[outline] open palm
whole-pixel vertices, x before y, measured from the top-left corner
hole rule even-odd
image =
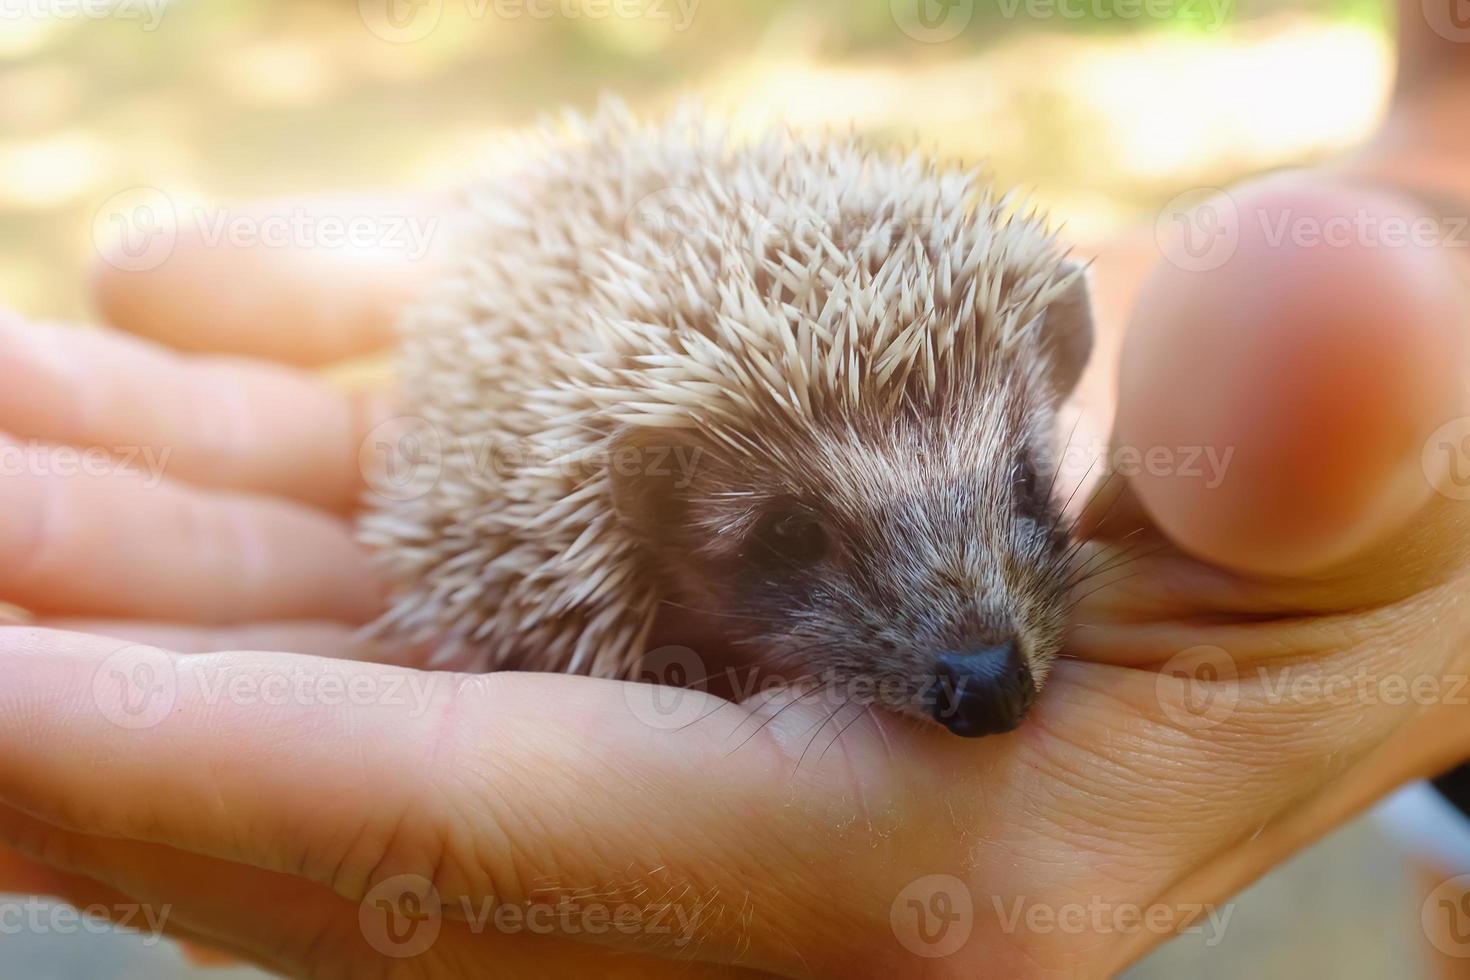
[[[1440,314],[1440,280],[1418,275],[1436,256],[1271,254],[1277,284],[1339,276],[1313,310],[1339,329],[1316,333],[1312,315],[1268,301],[1227,321],[1202,296],[1256,281],[1248,236],[1233,263],[1198,278],[1167,271],[1145,292],[1122,370],[1119,446],[1234,447],[1230,471],[1215,487],[1164,472],[1106,478],[1085,523],[1098,539],[1071,649],[1020,731],[975,742],[867,713],[833,719],[832,706],[780,697],[736,705],[705,694],[565,676],[418,672],[401,652],[364,648],[353,630],[380,610],[384,590],[352,539],[349,513],[361,493],[360,449],[386,410],[307,369],[384,345],[393,312],[431,269],[364,258],[205,247],[185,240],[157,270],[99,276],[101,304],[115,324],[154,339],[9,321],[0,330],[0,427],[26,464],[0,484],[0,599],[30,610],[36,622],[0,630],[0,889],[43,890],[82,904],[134,901],[169,908],[168,927],[294,977],[690,975],[882,976],[1097,975],[1122,967],[1283,857],[1402,780],[1450,762],[1470,744],[1470,713],[1455,704],[1455,679],[1466,674],[1466,508],[1450,493],[1434,494],[1418,453],[1429,434],[1460,411],[1459,323]],[[1360,205],[1359,192],[1287,185],[1247,198],[1262,207]],[[109,464],[65,472],[67,449],[107,448]],[[1113,413],[1105,393],[1078,429],[1099,432]],[[1309,365],[1267,370],[1309,348]],[[1365,308],[1350,286],[1391,303]],[[1169,541],[1237,569],[1189,558]]]

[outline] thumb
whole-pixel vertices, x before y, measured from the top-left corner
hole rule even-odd
[[[1470,498],[1470,406],[1466,399],[1464,290],[1459,271],[1431,233],[1435,222],[1408,198],[1341,179],[1292,174],[1270,178],[1208,200],[1160,243],[1164,257],[1143,289],[1122,348],[1113,463],[1127,478],[1129,499],[1117,510],[1144,515],[1179,548],[1214,565],[1263,576],[1315,577],[1411,539],[1444,551],[1457,539],[1443,525],[1464,523],[1454,497]],[[1151,451],[1160,460],[1209,459],[1215,466],[1189,470],[1147,464]],[[1200,252],[1199,231],[1213,235]]]

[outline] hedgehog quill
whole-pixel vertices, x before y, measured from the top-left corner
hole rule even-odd
[[[1067,540],[1050,486],[1056,463],[1055,414],[1089,357],[1092,331],[1084,280],[1037,215],[1019,212],[975,173],[942,167],[921,154],[866,149],[857,138],[801,137],[779,132],[735,142],[686,109],[650,125],[614,104],[539,137],[521,174],[468,192],[469,234],[457,246],[454,270],[407,316],[401,370],[407,409],[441,437],[433,478],[415,492],[379,501],[364,519],[363,536],[388,568],[398,592],[377,628],[396,639],[431,644],[441,660],[474,669],[539,669],[628,678],[651,646],[682,635],[707,637],[781,676],[866,680],[876,705],[971,736],[1009,731],[1023,720],[1059,650],[1069,614]]]

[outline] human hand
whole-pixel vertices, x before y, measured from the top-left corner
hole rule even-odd
[[[82,902],[127,899],[172,909],[169,927],[293,976],[687,973],[692,959],[712,973],[1094,975],[1117,969],[1163,938],[1155,928],[1038,926],[1027,910],[1159,910],[1168,928],[1184,927],[1193,904],[1216,901],[1400,780],[1441,766],[1470,743],[1470,714],[1441,698],[1405,704],[1281,695],[1283,677],[1431,678],[1444,693],[1466,671],[1465,616],[1454,599],[1465,571],[1464,505],[1430,491],[1418,451],[1438,425],[1460,413],[1459,315],[1437,255],[1364,252],[1304,310],[1284,302],[1319,268],[1311,251],[1271,249],[1244,236],[1235,261],[1196,280],[1165,271],[1144,296],[1124,366],[1117,435],[1121,446],[1236,449],[1224,482],[1206,492],[1182,478],[1141,475],[1112,510],[1107,485],[1090,523],[1119,544],[1093,567],[1138,559],[1083,602],[1072,648],[1021,731],[976,742],[811,702],[735,705],[685,692],[670,725],[651,687],[552,675],[459,675],[278,653],[218,652],[186,657],[97,635],[187,649],[306,649],[301,636],[248,632],[169,643],[170,627],[86,623],[89,634],[25,627],[0,631],[0,671],[7,679],[0,725],[0,838],[10,845],[0,877]],[[170,480],[149,491],[68,483],[49,500],[41,576],[4,578],[0,595],[53,616],[126,616],[226,623],[313,619],[353,624],[375,611],[378,592],[334,511],[350,501],[363,422],[307,427],[298,408],[261,445],[307,436],[323,441],[279,457],[244,440],[199,466],[177,430],[55,428],[76,412],[0,409],[0,428],[56,442],[177,445]],[[343,321],[240,334],[231,315],[118,316],[183,295],[168,282],[182,267],[231,289],[231,262],[252,261],[251,292],[268,297],[280,288],[270,260],[185,250],[147,277],[103,276],[104,306],[133,327],[203,321],[225,349],[358,349]],[[190,551],[177,527],[210,527],[215,504],[242,515],[218,520],[251,545]],[[1271,291],[1251,308],[1196,301],[1206,284],[1242,298],[1264,285],[1252,259],[1269,260]],[[1285,189],[1293,205],[1359,206],[1360,190]],[[289,305],[301,311],[346,292],[325,275]],[[1161,547],[1147,512],[1184,548],[1247,572],[1231,572]],[[312,403],[355,417],[329,390],[291,374]],[[260,693],[284,677],[307,697],[268,704]],[[1308,374],[1274,370],[1304,348],[1317,355]],[[517,926],[480,918],[497,904],[528,912]],[[162,683],[119,701],[140,666]],[[440,912],[414,927],[403,917],[420,898]],[[184,487],[185,481],[253,492],[246,500]],[[1301,536],[1281,550],[1274,534],[1246,534],[1271,524]],[[538,930],[530,908],[573,909]],[[1174,673],[1201,664],[1224,671],[1213,680]],[[276,396],[234,418],[269,418]],[[350,704],[327,693],[355,688],[369,695]],[[606,919],[631,906],[626,932]],[[1316,428],[1281,425],[1310,411]],[[1283,515],[1321,517],[1304,530]],[[169,388],[155,379],[142,405]],[[1378,210],[1404,205],[1369,194]]]

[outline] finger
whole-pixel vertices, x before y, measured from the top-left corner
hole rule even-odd
[[[314,510],[272,498],[201,491],[139,473],[97,471],[49,451],[38,455],[26,450],[25,461],[32,472],[0,481],[0,599],[43,615],[93,616],[190,621],[209,624],[276,619],[326,619],[355,624],[369,620],[380,610],[380,588],[347,523]]]
[[[61,618],[44,620],[34,624],[46,629],[90,634],[158,647],[185,654],[210,653],[238,650],[281,651],[341,660],[359,660],[419,667],[426,661],[427,650],[380,643],[365,634],[364,630],[340,623],[311,621],[296,621],[214,626],[127,620],[78,619]]]
[[[319,888],[287,876],[200,859],[165,848],[102,840],[64,831],[10,808],[0,806],[0,839],[19,853],[75,885],[62,897],[69,901],[95,901],[97,896],[115,896],[114,905],[141,904],[154,928],[177,936],[181,931],[280,972],[304,972],[290,951],[307,947],[309,937],[323,936],[345,918],[340,900]]]
[[[297,873],[355,901],[395,872],[428,873],[445,901],[540,901],[541,889],[649,896],[709,926],[712,957],[737,955],[751,907],[765,916],[784,916],[805,899],[771,877],[746,873],[741,842],[719,833],[684,835],[674,827],[722,827],[739,812],[745,839],[791,840],[791,847],[826,849],[828,840],[805,831],[810,809],[768,805],[787,796],[798,768],[820,798],[847,799],[853,791],[847,766],[880,773],[885,748],[871,732],[857,743],[867,758],[822,759],[839,733],[828,705],[796,704],[767,724],[739,728],[747,710],[687,691],[694,722],[671,727],[647,694],[656,688],[561,675],[506,673],[470,677],[294,656],[238,653],[179,658],[94,637],[14,628],[0,631],[0,673],[8,678],[0,724],[0,797],[51,823],[81,832],[152,842],[266,869]],[[105,759],[111,793],[98,795],[95,760]],[[799,959],[754,962],[764,969],[799,969]],[[658,944],[647,934],[608,937],[613,942]],[[44,761],[32,750],[35,743],[49,745]]]
[[[0,428],[22,439],[105,449],[135,465],[198,485],[286,496],[329,509],[353,507],[363,490],[357,452],[364,437],[387,411],[378,400],[335,390],[301,371],[256,362],[218,358],[185,358],[145,341],[107,331],[27,324],[12,316],[0,318]]]
[[[411,962],[424,976],[477,976],[481,969],[470,964],[495,963],[495,976],[582,977],[688,977],[690,964],[623,953],[536,933],[539,927],[507,916],[456,916],[461,910],[433,905],[426,924],[390,919],[404,893],[391,887],[381,890],[389,909],[379,908],[377,895],[364,902],[351,902],[298,878],[189,854],[162,846],[104,839],[59,829],[9,808],[0,807],[0,838],[73,873],[54,873],[57,881],[76,882],[79,899],[120,909],[142,902],[167,932],[192,936],[290,976],[357,975],[393,959]],[[745,971],[709,964],[701,976],[747,976]],[[101,903],[99,896],[116,896],[116,901]]]
[[[24,856],[9,848],[0,847],[0,893],[11,894],[33,894],[59,898],[68,898],[79,891],[83,880],[78,876],[66,874],[48,865]]]
[[[433,276],[438,250],[443,249],[443,202],[432,198],[325,198],[307,202],[275,202],[244,208],[193,209],[164,197],[159,201],[177,220],[146,256],[129,255],[126,241],[106,252],[95,268],[93,287],[97,307],[109,323],[181,350],[232,353],[302,365],[321,365],[375,351],[390,345],[399,313]],[[327,235],[326,229],[345,226],[367,230],[352,244]],[[220,234],[221,229],[259,229],[259,234]]]
[[[84,875],[65,872],[41,861],[27,857],[10,848],[0,846],[0,892],[25,896],[27,900],[45,898],[55,899],[68,904],[90,916],[108,920],[122,929],[167,936],[183,943],[198,939],[198,935],[169,920],[171,909],[167,906],[146,906],[133,897]]]
[[[1263,574],[1303,575],[1344,561],[1402,528],[1432,495],[1422,456],[1431,433],[1468,410],[1463,398],[1465,310],[1460,279],[1440,251],[1410,243],[1396,248],[1350,232],[1332,245],[1305,243],[1294,229],[1341,232],[1345,220],[1367,215],[1366,227],[1401,227],[1425,220],[1416,205],[1383,191],[1291,175],[1262,182],[1209,205],[1239,239],[1228,259],[1202,272],[1163,262],[1143,291],[1123,350],[1114,458],[1128,453],[1132,492],[1171,540],[1198,557],[1232,568]],[[1213,467],[1152,466],[1153,459],[1179,462],[1186,452],[1215,462]]]
[[[208,944],[189,941],[179,941],[178,945],[181,952],[191,965],[208,969],[213,968],[223,968],[238,965],[240,961],[235,957]]]
[[[13,849],[0,847],[0,891],[25,896],[29,899],[49,898],[68,904],[90,916],[105,919],[133,932],[151,931],[155,936],[162,934],[175,938],[195,935],[170,922],[167,907],[143,907],[135,898],[84,875],[65,872],[41,861],[24,856]]]

